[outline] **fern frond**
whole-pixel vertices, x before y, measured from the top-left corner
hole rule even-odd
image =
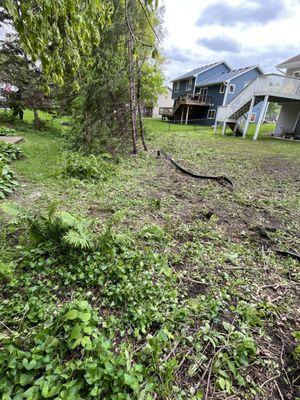
[[[27,210],[19,205],[15,203],[6,203],[2,205],[1,204],[1,209],[7,214],[15,220],[19,220],[30,219],[30,217]]]
[[[65,235],[64,236],[64,240],[71,246],[75,248],[87,249],[91,249],[93,246],[93,240],[91,236],[87,232],[71,230]]]

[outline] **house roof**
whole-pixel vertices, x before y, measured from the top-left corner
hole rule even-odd
[[[258,66],[248,66],[250,67],[246,67],[230,71],[231,72],[224,72],[216,75],[204,81],[203,81],[199,84],[196,86],[204,86],[216,84],[218,83],[229,82],[234,78],[238,77],[239,76],[256,68],[259,69],[262,74],[264,73],[262,69]]]
[[[296,67],[300,65],[300,54],[299,54],[281,63],[276,66],[278,68],[286,68],[295,66]]]
[[[222,62],[218,62],[202,66],[192,70],[172,80],[171,82],[182,80],[195,77],[199,74],[207,70],[220,64],[224,63],[229,67],[225,61],[220,61]]]

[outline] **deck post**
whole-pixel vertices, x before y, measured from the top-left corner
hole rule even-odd
[[[183,105],[182,107],[181,118],[181,125],[183,123],[184,109]]]
[[[226,119],[223,124],[222,132],[222,136],[226,136],[225,135],[227,124]]]
[[[259,119],[255,132],[253,139],[253,140],[257,140],[259,132],[261,125],[263,122],[265,115],[266,110],[268,103],[269,96],[267,94],[264,98],[263,104],[259,118]]]
[[[255,102],[255,96],[253,96],[251,100],[250,107],[248,113],[246,123],[243,132],[243,138],[245,138],[247,134],[249,128],[252,112],[253,114],[253,110]]]
[[[214,134],[218,133],[217,132],[217,124],[218,122],[216,118],[214,126]]]
[[[186,116],[185,123],[187,126],[189,114],[189,106],[187,106]]]
[[[238,124],[239,120],[237,120],[235,125],[234,128],[233,134],[235,137],[238,128]]]

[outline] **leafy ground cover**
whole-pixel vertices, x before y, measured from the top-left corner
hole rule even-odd
[[[22,187],[2,203],[0,241],[1,329],[0,388],[6,399],[39,399],[43,398],[82,399],[293,399],[299,398],[299,261],[277,254],[277,249],[299,251],[299,145],[265,137],[256,142],[212,134],[212,129],[170,125],[154,120],[146,120],[147,136],[150,150],[135,157],[121,156],[117,159],[82,160],[81,155],[66,165],[66,128],[57,120],[42,132],[32,130],[29,123],[31,115],[27,112],[24,122],[13,126],[26,140],[21,146],[25,157],[13,163]],[[194,171],[227,176],[235,183],[232,190],[213,182],[193,180],[176,172],[166,160],[157,158],[156,151],[162,148],[179,162]],[[99,168],[100,179],[94,179]],[[273,127],[264,126],[266,133]]]

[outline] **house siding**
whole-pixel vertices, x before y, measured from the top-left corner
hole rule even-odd
[[[230,84],[234,84],[235,85],[235,89],[234,93],[228,93],[226,100],[226,104],[227,104],[235,98],[244,88],[245,82],[249,82],[256,78],[257,77],[262,75],[260,71],[256,68],[234,78],[230,81]]]
[[[222,64],[215,66],[208,70],[201,73],[197,76],[196,82],[196,86],[199,85],[204,85],[204,81],[218,74],[225,72],[229,72],[230,70],[230,69],[226,64],[222,63]]]
[[[288,76],[289,76],[293,77],[295,72],[299,72],[300,70],[300,66],[298,67],[296,67],[287,69],[286,74]]]
[[[193,94],[195,83],[195,78],[192,78],[192,86],[191,90],[186,90],[186,86],[189,79],[187,79],[179,81],[179,87],[179,91],[175,91],[175,85],[178,81],[174,81],[173,84],[172,95],[172,99],[177,99],[179,96],[189,94]]]

